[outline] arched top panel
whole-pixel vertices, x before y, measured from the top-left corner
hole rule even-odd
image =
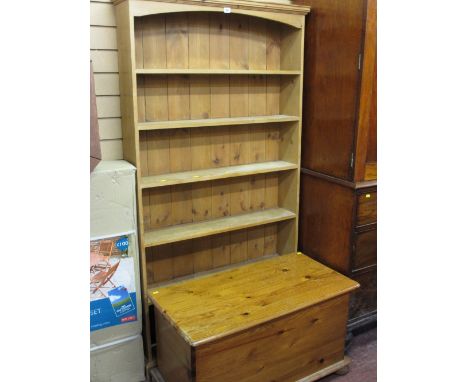
[[[160,68],[163,74],[166,70],[181,74],[176,70],[183,69],[183,73],[190,74],[193,69],[199,73],[214,74],[218,71],[241,74],[268,74],[289,75],[300,74],[302,69],[302,30],[264,18],[237,13],[226,13],[197,11],[161,13],[138,17],[134,17],[135,45],[135,67],[138,74],[154,73]]]
[[[309,7],[275,3],[262,3],[250,1],[229,1],[213,0],[209,1],[193,0],[165,0],[161,1],[145,0],[116,0],[113,4],[117,4],[128,1],[130,9],[130,14],[136,17],[159,14],[186,12],[209,12],[235,14],[240,14],[270,20],[291,26],[300,29],[304,27],[304,16],[310,11]]]

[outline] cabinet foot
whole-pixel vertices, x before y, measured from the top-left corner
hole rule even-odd
[[[343,376],[349,373],[350,369],[349,365],[346,366],[336,371],[334,374],[341,376]]]

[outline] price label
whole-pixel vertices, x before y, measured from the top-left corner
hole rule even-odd
[[[229,7],[224,7],[224,13],[231,13],[231,8]]]
[[[120,238],[116,243],[116,247],[122,252],[127,250],[129,245],[128,238],[127,236]]]

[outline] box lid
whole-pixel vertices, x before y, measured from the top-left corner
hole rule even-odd
[[[292,253],[249,264],[207,276],[154,289],[148,294],[155,306],[171,323],[187,342],[194,346],[212,341],[316,304],[350,292],[359,286],[358,283],[340,274],[300,253]]]

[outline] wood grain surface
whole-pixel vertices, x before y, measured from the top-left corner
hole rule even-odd
[[[239,381],[248,382],[272,381],[295,382],[320,370],[343,360],[345,331],[348,306],[348,294],[334,299],[326,301],[272,321],[230,337],[197,347],[195,351],[196,365],[196,380],[201,382],[218,381],[235,382]]]
[[[205,277],[160,288],[152,292],[150,297],[155,305],[178,329],[190,344],[198,345],[212,341],[313,305],[348,293],[358,287],[357,283],[302,254],[292,253]]]
[[[301,185],[300,248],[304,253],[343,273],[348,273],[350,264],[351,244],[351,233],[353,226],[354,190],[350,188],[307,174],[302,174]]]

